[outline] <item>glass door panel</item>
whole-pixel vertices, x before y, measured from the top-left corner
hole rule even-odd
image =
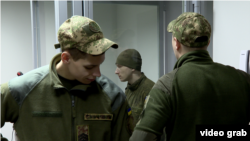
[[[147,77],[155,82],[159,79],[159,40],[158,3],[150,2],[151,3],[145,2],[103,2],[93,1],[93,18],[101,27],[105,37],[115,42],[119,45],[119,49],[109,49],[106,53],[106,58],[104,62],[101,66],[101,73],[107,76],[125,91],[126,83],[121,82],[116,74],[115,75],[116,64],[115,64],[117,56],[123,51],[127,49],[136,49],[141,54],[142,60],[142,68],[141,70]]]

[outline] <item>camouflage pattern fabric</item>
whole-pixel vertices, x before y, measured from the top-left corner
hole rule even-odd
[[[58,38],[59,44],[55,44],[55,48],[57,48],[61,47],[62,51],[64,49],[76,48],[83,52],[87,53],[88,54],[97,55],[101,54],[111,47],[116,48],[118,48],[118,45],[114,42],[106,38],[105,39],[101,29],[101,28],[96,22],[86,17],[80,16],[72,16],[72,17],[66,20],[60,27],[58,31]]]
[[[177,38],[179,42],[188,47],[192,47],[196,48],[206,46],[208,43],[210,38],[211,32],[211,27],[209,23],[205,18],[205,17],[197,13],[191,12],[186,12],[184,13],[183,13],[176,19],[170,22],[167,28],[167,31],[173,33],[173,36]],[[207,37],[207,40],[205,41],[197,41],[196,39],[199,37],[203,37],[203,36]]]

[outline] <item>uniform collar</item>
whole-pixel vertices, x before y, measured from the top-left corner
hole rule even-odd
[[[61,53],[60,53],[55,56],[54,57],[51,62],[50,65],[50,78],[51,82],[50,80],[52,87],[53,85],[54,89],[66,89],[61,82],[59,78],[57,73],[56,68],[57,63],[59,63],[61,59]],[[91,87],[91,85],[78,85],[74,87],[70,90],[77,90],[86,91],[88,87]]]
[[[178,68],[185,64],[190,62],[203,63],[203,64],[206,63],[212,63],[213,61],[208,52],[209,51],[203,50],[195,50],[197,51],[192,51],[185,54],[180,57],[177,61],[174,67],[174,69]]]
[[[136,90],[139,86],[141,84],[142,80],[146,79],[146,77],[142,71],[141,76],[141,77],[132,84],[129,84],[128,82],[126,90],[127,88],[131,90]]]

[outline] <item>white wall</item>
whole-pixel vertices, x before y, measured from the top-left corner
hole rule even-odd
[[[17,76],[17,71],[21,71],[25,73],[33,69],[32,56],[31,28],[30,7],[30,1],[21,2],[3,1],[1,3],[1,81],[0,83],[4,83]],[[1,130],[2,134],[10,140],[11,140],[12,127],[12,123],[6,123],[4,127]]]
[[[223,64],[232,66],[236,68],[239,68],[239,64],[240,52],[242,50],[250,50],[250,46],[249,42],[250,38],[250,1],[214,1],[214,6],[213,17],[214,15],[213,24],[213,60],[216,62],[222,63]]]
[[[106,53],[106,58],[104,62],[101,66],[101,72],[107,76],[119,86],[124,91],[126,87],[128,82],[121,82],[115,73],[116,66],[115,64],[117,56],[123,51],[130,48],[134,48],[140,52],[142,59],[142,72],[144,72],[147,77],[155,82],[159,79],[159,61],[158,56],[159,48],[158,25],[157,6],[145,5],[136,5],[118,4],[96,3],[94,1],[93,11],[94,9],[94,19],[101,27],[103,31],[105,37],[119,44],[119,49],[109,49]]]
[[[17,76],[17,72],[21,70],[24,74],[29,71],[33,68],[32,59],[32,46],[31,29],[30,6],[30,1],[23,2],[19,2],[3,1],[1,3],[1,59],[2,63],[1,64],[1,83],[7,82],[8,80]]]

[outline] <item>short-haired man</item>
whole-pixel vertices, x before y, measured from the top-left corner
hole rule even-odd
[[[172,44],[175,55],[178,59],[172,72],[168,73],[160,78],[152,89],[146,101],[144,113],[143,112],[142,117],[136,126],[130,141],[151,141],[156,140],[162,134],[162,130],[165,126],[165,131],[168,141],[192,141],[196,140],[196,125],[223,124],[243,124],[248,125],[249,121],[250,89],[250,75],[242,71],[236,69],[232,67],[213,62],[208,53],[207,48],[210,41],[211,27],[205,17],[197,13],[187,12],[182,14],[176,19],[169,23],[167,30],[173,34],[172,39]]]
[[[88,18],[80,16],[73,16],[64,22],[60,27],[58,31],[58,38],[59,44],[54,45],[57,48],[61,47],[62,52],[54,57],[49,65],[33,70],[19,77],[13,79],[8,82],[1,85],[1,127],[7,122],[13,122],[17,135],[20,140],[29,141],[127,141],[130,137],[127,127],[127,110],[128,106],[125,99],[125,95],[120,88],[100,72],[100,66],[103,62],[105,58],[105,51],[111,47],[118,48],[117,44],[103,37],[103,34],[98,24],[94,21]]]
[[[122,82],[128,82],[127,85],[125,92],[126,98],[130,107],[130,109],[128,112],[129,116],[130,114],[129,127],[131,133],[132,133],[137,122],[138,122],[139,116],[142,111],[145,100],[146,97],[151,89],[155,83],[151,80],[146,77],[143,72],[141,72],[142,61],[140,53],[137,50],[133,49],[127,49],[120,53],[118,57],[117,58],[116,63],[117,67],[115,71],[119,78]]]

